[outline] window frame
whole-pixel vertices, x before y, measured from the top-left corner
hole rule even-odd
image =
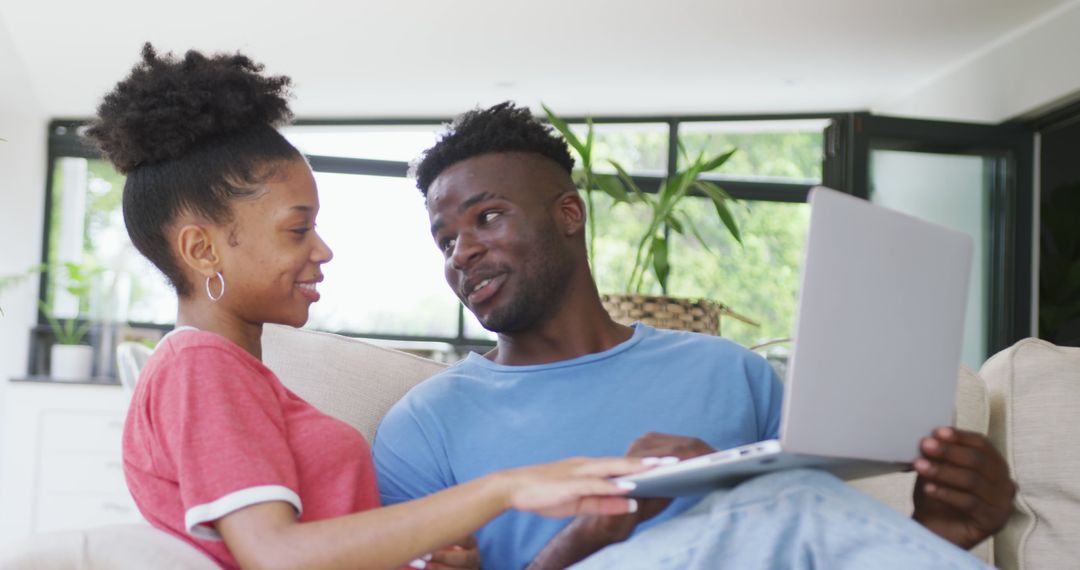
[[[665,124],[668,130],[667,166],[666,175],[633,175],[634,180],[643,191],[655,193],[664,179],[677,171],[679,126],[686,123],[752,122],[819,120],[833,122],[848,114],[832,112],[765,114],[601,116],[590,118],[594,124]],[[102,159],[102,154],[80,136],[90,120],[69,118],[51,120],[48,127],[44,218],[42,237],[42,264],[48,264],[53,214],[53,196],[54,172],[57,161],[62,158]],[[800,203],[806,203],[810,189],[816,184],[783,182],[773,180],[761,181],[739,178],[724,178],[718,181],[737,200]],[[305,155],[315,172],[406,178],[410,162],[321,155]],[[471,350],[485,351],[496,345],[493,340],[482,338],[471,338],[466,335],[465,307],[458,303],[456,336],[451,337],[392,334],[374,332],[341,330],[325,331],[346,336],[384,341],[445,343],[461,355]],[[376,127],[430,126],[437,129],[451,121],[445,117],[403,117],[399,118],[335,119],[298,119],[291,126]],[[44,314],[38,311],[38,323],[32,334],[30,361],[30,374],[44,369],[44,350],[51,338],[51,332]],[[166,331],[174,325],[139,322],[128,322],[128,326]],[[38,298],[46,299],[50,278],[46,267],[40,280]],[[568,116],[563,119],[570,124],[586,124],[587,118],[583,116]]]

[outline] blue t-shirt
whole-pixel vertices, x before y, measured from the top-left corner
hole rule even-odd
[[[378,430],[373,447],[382,502],[387,505],[418,498],[499,470],[579,456],[623,456],[634,440],[649,431],[697,437],[718,450],[778,437],[782,387],[766,360],[729,340],[692,333],[662,330],[636,323],[632,338],[606,351],[550,364],[519,366],[499,365],[475,354],[415,387],[387,413]],[[477,532],[483,566],[487,568],[523,568],[571,519],[549,519],[528,513],[506,512]],[[697,499],[683,498],[637,530],[645,528],[689,508]]]

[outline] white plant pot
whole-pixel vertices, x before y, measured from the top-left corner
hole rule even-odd
[[[84,345],[52,345],[51,350],[51,356],[50,377],[54,380],[64,381],[91,380],[93,360],[93,347]]]

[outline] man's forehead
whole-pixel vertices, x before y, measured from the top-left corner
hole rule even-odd
[[[561,190],[563,176],[568,183],[569,178],[554,162],[539,154],[524,152],[502,152],[483,154],[460,161],[448,167],[433,180],[428,192],[428,208],[444,200],[451,193],[463,200],[477,192],[493,192],[508,200],[522,193],[532,194],[543,193],[544,189]]]

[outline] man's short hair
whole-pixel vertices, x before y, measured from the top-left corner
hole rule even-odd
[[[462,114],[449,124],[446,131],[437,143],[423,153],[412,169],[418,187],[425,197],[431,184],[444,170],[461,161],[488,153],[521,152],[535,153],[550,159],[570,174],[574,165],[574,161],[564,140],[552,132],[552,128],[536,119],[528,108],[518,107],[512,102],[507,101],[485,109],[476,109]]]

